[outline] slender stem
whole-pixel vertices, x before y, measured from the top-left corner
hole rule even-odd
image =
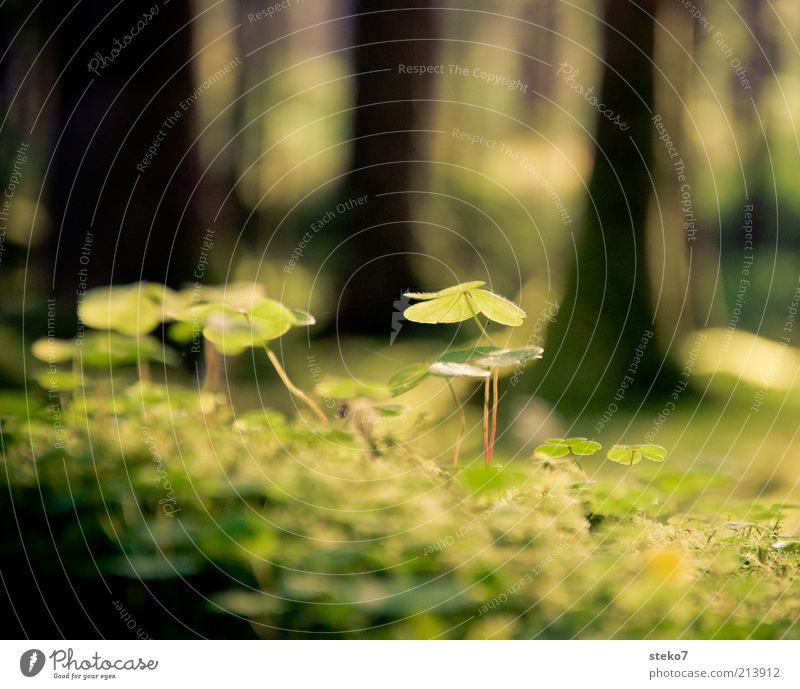
[[[205,370],[201,392],[205,393],[213,393],[217,386],[220,372],[220,355],[209,340],[204,338],[203,343],[203,352],[205,363]]]
[[[582,466],[578,459],[577,455],[571,453],[574,461],[577,466],[588,480],[589,478],[588,474],[587,473]]]
[[[486,466],[490,466],[491,462],[491,457],[489,451],[488,435],[489,423],[489,408],[490,386],[490,379],[488,376],[485,380],[484,391],[484,407],[483,430],[484,460]]]
[[[489,443],[489,455],[490,463],[493,456],[494,447],[495,443],[497,424],[497,417],[499,401],[498,392],[499,370],[498,368],[494,368],[492,372],[493,390],[493,404],[492,409],[491,432]]]
[[[490,336],[480,321],[477,313],[468,294],[465,295],[465,296],[472,315],[472,317],[480,331],[490,345],[494,346]]]
[[[327,424],[329,421],[327,417],[313,399],[292,383],[276,355],[264,344],[264,348],[270,361],[276,370],[283,383],[291,393],[306,403],[321,421]]]
[[[146,358],[139,358],[137,362],[138,375],[140,383],[147,383],[151,382],[150,368],[149,363]]]
[[[458,409],[460,418],[460,427],[459,432],[454,449],[454,466],[459,467],[459,458],[460,446],[464,436],[466,424],[466,419],[462,404],[459,401],[450,379],[447,379],[447,384],[453,399]]]

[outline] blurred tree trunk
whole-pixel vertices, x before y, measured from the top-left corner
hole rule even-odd
[[[404,288],[416,287],[407,254],[413,249],[411,197],[405,191],[423,188],[424,158],[425,133],[414,130],[425,129],[434,85],[439,76],[399,73],[402,65],[435,65],[437,57],[438,16],[432,0],[422,0],[413,4],[416,9],[404,10],[408,3],[398,0],[358,0],[353,70],[356,75],[356,103],[351,170],[346,187],[346,198],[369,197],[366,203],[339,216],[339,235],[347,240],[343,248],[346,258],[343,267],[343,290],[338,318],[339,328],[352,332],[387,333],[391,327],[392,305]]]
[[[651,189],[654,87],[653,72],[654,16],[657,0],[604,0],[604,65],[600,102],[629,127],[625,129],[608,117],[598,116],[594,165],[589,184],[589,195],[584,232],[577,240],[577,260],[571,269],[557,320],[549,331],[546,346],[547,372],[539,392],[558,404],[574,409],[606,407],[627,374],[640,343],[647,341],[636,372],[625,391],[625,402],[640,401],[654,383],[653,393],[674,382],[673,370],[662,350],[654,319],[645,230]]]
[[[193,102],[185,106],[195,90],[191,64],[190,0],[172,0],[168,3],[122,3],[111,9],[102,3],[79,2],[57,32],[57,63],[64,68],[58,87],[60,100],[57,118],[55,160],[48,179],[54,222],[50,268],[56,290],[74,296],[82,269],[88,286],[144,279],[179,284],[190,279],[200,256],[203,233],[196,206],[199,170],[193,142]],[[62,20],[64,11],[52,12],[54,19]],[[156,153],[147,159],[148,149]]]

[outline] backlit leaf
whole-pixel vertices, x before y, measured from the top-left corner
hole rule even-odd
[[[588,456],[594,454],[601,449],[600,443],[582,438],[568,438],[567,442],[573,454],[581,456]]]
[[[406,292],[404,296],[418,300],[429,300],[445,296],[449,296],[462,293],[485,285],[485,281],[469,281],[471,282],[462,283],[434,292]]]
[[[490,291],[480,289],[476,289],[467,293],[467,298],[471,300],[478,311],[491,320],[498,323],[510,326],[521,326],[527,314],[520,308],[507,299]]]
[[[471,318],[473,314],[463,294],[456,294],[437,298],[412,305],[405,310],[403,315],[406,319],[414,322],[430,324],[443,323],[454,323],[463,321]]]
[[[431,365],[429,370],[432,375],[449,378],[454,377],[466,376],[467,377],[486,378],[490,376],[492,372],[487,369],[460,363],[439,361]]]
[[[81,321],[92,328],[104,330],[111,330],[128,335],[141,335],[149,333],[161,323],[164,315],[161,304],[154,300],[152,290],[146,287],[142,290],[138,284],[122,286],[104,287],[89,290],[79,306],[78,314]]]
[[[452,350],[447,352],[440,357],[439,361],[444,362],[467,363],[486,356],[495,352],[500,351],[499,348],[492,346],[476,346],[468,349]]]
[[[644,457],[652,461],[659,462],[663,462],[667,454],[667,450],[661,446],[650,444],[637,445],[638,449]]]
[[[538,347],[528,347],[530,348],[512,349],[497,349],[475,360],[477,364],[491,368],[510,366],[518,366],[536,359],[540,359],[544,349]]]
[[[430,373],[428,364],[414,364],[403,369],[396,374],[389,380],[388,385],[393,397],[400,395],[416,387],[428,377]]]
[[[279,338],[298,322],[293,312],[282,304],[272,299],[265,298],[260,300],[251,308],[247,314],[252,326],[252,333],[253,341],[259,344]]]
[[[213,345],[216,350],[225,355],[238,355],[248,348],[254,346],[253,326],[243,314],[228,311],[224,309],[219,309],[209,313],[206,317],[202,335]]]
[[[631,466],[640,462],[642,458],[642,454],[634,447],[617,445],[608,450],[607,454],[607,458],[612,461]]]
[[[310,326],[316,324],[316,320],[314,316],[310,313],[306,311],[299,309],[294,309],[289,309],[293,315],[295,319],[294,326]]]

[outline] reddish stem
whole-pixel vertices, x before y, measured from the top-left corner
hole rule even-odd
[[[485,378],[484,403],[483,435],[484,457],[485,466],[490,466],[491,462],[491,457],[489,451],[489,408],[490,386],[490,377]]]
[[[492,412],[491,433],[489,443],[489,464],[492,460],[496,436],[498,407],[499,403],[498,391],[499,369],[495,368],[492,373],[493,387],[493,393],[494,397],[493,401]]]

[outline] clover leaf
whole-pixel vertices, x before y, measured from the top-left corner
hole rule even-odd
[[[90,327],[101,330],[110,330],[126,335],[143,335],[152,331],[163,321],[173,319],[184,303],[182,297],[167,287],[152,283],[142,282],[129,285],[102,287],[89,290],[80,304],[78,314],[81,322]]]
[[[601,449],[601,445],[597,442],[588,440],[583,437],[575,437],[563,439],[549,439],[535,449],[536,453],[545,455],[551,458],[559,458],[571,454],[578,456],[589,456],[594,454]]]
[[[490,320],[501,324],[515,327],[521,325],[526,317],[526,313],[511,301],[497,294],[481,288],[486,283],[480,280],[463,283],[434,292],[407,292],[404,296],[421,301],[404,310],[404,317],[411,321],[428,324],[461,322],[482,314]]]
[[[667,454],[667,450],[662,446],[650,444],[639,444],[635,445],[616,445],[607,451],[607,458],[612,461],[629,466],[639,463],[644,458],[656,462],[663,462]]]

